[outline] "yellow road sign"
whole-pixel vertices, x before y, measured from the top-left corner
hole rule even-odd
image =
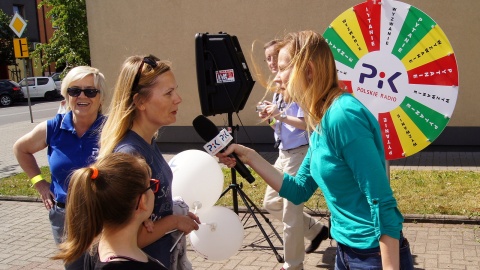
[[[27,24],[23,18],[17,13],[15,13],[9,25],[10,27],[19,38],[20,38],[27,25]]]
[[[28,47],[27,38],[14,38],[13,40],[15,57],[18,58],[28,58],[29,56],[29,52]]]

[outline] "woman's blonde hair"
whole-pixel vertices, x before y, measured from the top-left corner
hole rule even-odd
[[[135,104],[138,104],[149,99],[151,95],[151,88],[155,83],[156,79],[162,74],[171,70],[171,63],[167,61],[163,61],[152,55],[147,56],[132,56],[127,58],[123,64],[114,89],[114,92],[109,116],[102,130],[99,144],[100,146],[99,157],[102,157],[112,152],[117,145],[123,138],[130,128],[132,127],[135,116]]]
[[[304,111],[306,116],[307,130],[314,131],[329,107],[336,98],[344,92],[339,86],[335,60],[328,44],[324,38],[319,34],[310,30],[288,33],[280,44],[280,50],[286,49],[291,57],[291,61],[287,68],[292,68],[289,79],[287,90],[290,96]]]
[[[99,90],[100,100],[101,105],[99,111],[101,113],[107,111],[106,104],[110,97],[109,91],[107,91],[105,79],[104,75],[96,68],[88,66],[77,66],[70,70],[62,81],[61,91],[61,95],[65,98],[67,111],[70,111],[69,102],[70,97],[67,92],[67,90],[73,82],[80,80],[88,76],[93,76],[94,85],[97,90]]]
[[[66,240],[59,247],[60,251],[52,258],[63,260],[68,263],[78,259],[89,247],[97,236],[101,233],[104,228],[117,229],[128,223],[132,217],[140,197],[146,190],[146,181],[151,175],[150,167],[142,158],[124,153],[113,153],[99,160],[90,167],[78,169],[73,173],[68,187],[69,191],[67,197],[65,226]]]

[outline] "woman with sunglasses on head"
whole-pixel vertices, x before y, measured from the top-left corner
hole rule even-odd
[[[149,232],[145,226],[141,227],[138,237],[139,246],[148,254],[161,262],[169,269],[190,269],[191,265],[186,258],[186,250],[171,253],[175,240],[169,232],[177,230],[187,234],[198,229],[199,219],[191,212],[186,216],[172,214],[172,192],[171,187],[173,174],[168,164],[162,155],[155,141],[158,130],[162,127],[175,123],[179,105],[182,100],[178,92],[178,86],[169,61],[161,61],[154,56],[131,56],[125,60],[116,83],[112,103],[112,109],[101,135],[99,158],[114,152],[121,152],[143,156],[151,169],[153,178],[160,180],[160,189],[155,195],[154,209],[151,218],[154,223],[153,231]]]
[[[60,251],[52,259],[62,259],[68,263],[79,258],[86,252],[85,269],[167,269],[157,260],[144,253],[137,245],[137,237],[138,229],[144,220],[148,219],[153,210],[154,198],[154,192],[159,190],[159,181],[155,179],[150,179],[150,169],[143,158],[123,153],[111,153],[90,166],[76,170],[71,177],[67,199],[66,229],[68,233],[65,242],[59,245]]]
[[[63,80],[61,92],[66,101],[67,109],[66,114],[57,114],[54,118],[38,124],[34,129],[16,141],[13,150],[20,166],[31,180],[32,184],[39,193],[45,207],[49,212],[49,217],[55,242],[58,244],[62,242],[64,234],[65,208],[70,174],[74,170],[88,165],[94,162],[98,153],[98,143],[99,135],[104,119],[102,112],[102,105],[108,97],[104,76],[96,68],[85,66],[79,66],[70,70]],[[51,174],[51,182],[43,177],[33,154],[48,147],[47,155]],[[82,260],[66,266],[67,269],[83,269]]]
[[[281,92],[286,91],[304,110],[308,130],[312,132],[310,139],[310,146],[305,158],[295,176],[280,173],[252,149],[236,144],[229,146],[225,152],[217,155],[230,167],[235,165],[235,160],[226,156],[234,151],[243,162],[249,165],[274,189],[283,197],[297,204],[307,201],[320,186],[331,215],[331,235],[337,242],[335,269],[413,269],[413,262],[408,242],[402,235],[402,227],[403,217],[398,208],[387,176],[382,138],[378,122],[369,110],[359,101],[340,87],[334,57],[326,40],[319,34],[312,31],[303,31],[288,34],[281,43],[278,59],[278,72],[275,78]]]

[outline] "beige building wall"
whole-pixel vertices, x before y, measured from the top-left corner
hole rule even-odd
[[[362,2],[355,0],[212,0],[87,0],[87,7],[92,65],[98,68],[105,74],[109,87],[113,87],[121,65],[125,58],[131,55],[151,53],[161,58],[171,60],[183,100],[175,127],[190,127],[193,119],[201,113],[200,108],[196,76],[194,38],[196,33],[211,33],[224,32],[237,36],[248,63],[251,72],[257,82],[244,109],[238,114],[243,125],[267,132],[263,123],[259,125],[255,107],[256,102],[260,100],[264,93],[264,89],[255,74],[254,65],[264,68],[262,44],[275,37],[280,37],[286,32],[310,29],[322,33],[335,18],[347,9]],[[459,68],[460,84],[458,98],[454,112],[446,130],[448,134],[454,135],[468,130],[476,135],[476,139],[480,134],[480,109],[477,91],[477,73],[480,68],[480,51],[471,45],[480,43],[480,18],[477,13],[480,8],[480,0],[411,0],[404,2],[418,8],[430,16],[442,28],[453,47]],[[218,125],[224,125],[227,121],[226,113],[213,118]],[[233,124],[241,124],[235,115]],[[442,140],[447,142],[451,139],[443,136]]]

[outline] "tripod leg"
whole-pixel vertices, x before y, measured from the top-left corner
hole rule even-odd
[[[266,222],[270,227],[275,235],[281,243],[283,246],[283,239],[279,234],[268,217],[262,212],[248,196],[248,195],[245,194],[241,188],[239,191],[239,193],[243,194],[243,195],[248,202],[249,202],[249,206],[247,207],[252,207],[263,217]]]
[[[272,230],[275,234],[279,238],[283,246],[283,242],[278,234],[278,233],[269,220],[265,216],[251,200],[243,191],[242,189],[238,188],[238,193],[254,220],[258,227],[262,233],[265,239],[276,256],[277,260],[279,263],[283,263],[284,261],[283,257],[278,253],[275,247],[268,236],[255,214],[255,213],[252,209],[252,207],[264,217],[267,222],[270,226]]]
[[[232,190],[233,205],[233,209],[236,214],[238,215],[238,205],[237,190],[239,190],[235,187],[237,187],[237,184],[236,183],[232,183],[223,191],[219,198],[221,198],[230,190]]]
[[[231,188],[232,190],[232,187],[230,186],[226,188],[222,193],[219,198],[219,199],[223,197]]]

